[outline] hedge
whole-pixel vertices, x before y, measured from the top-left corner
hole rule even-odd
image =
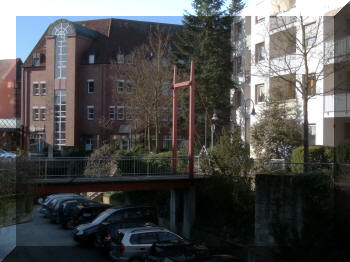
[[[334,148],[329,146],[314,145],[309,147],[309,163],[334,163]],[[304,161],[304,150],[303,146],[293,149],[290,161],[292,163],[303,163]],[[298,173],[303,172],[303,166],[301,165],[291,165],[291,170]],[[315,170],[320,169],[320,165],[311,165],[308,170]]]

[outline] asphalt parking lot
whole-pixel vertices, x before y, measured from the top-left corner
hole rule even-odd
[[[96,262],[101,261],[110,261],[109,258],[103,256],[94,248],[87,248],[78,246],[71,236],[71,230],[62,229],[60,225],[53,224],[48,220],[41,217],[38,212],[39,206],[34,206],[33,220],[30,222],[17,225],[16,230],[16,247],[12,253],[3,262],[39,262],[43,261],[47,262],[86,261]]]

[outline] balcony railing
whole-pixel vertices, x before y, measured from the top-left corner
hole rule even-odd
[[[339,93],[341,94],[337,94],[329,95],[325,96],[325,114],[336,113],[345,113],[350,112],[350,93]]]

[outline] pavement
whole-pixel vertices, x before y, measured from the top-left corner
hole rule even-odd
[[[3,261],[8,254],[9,254],[15,249],[16,245],[16,227],[14,224],[13,226],[3,227],[0,228],[0,261]]]
[[[2,262],[37,262],[46,261],[53,262],[82,261],[87,262],[110,261],[109,258],[105,257],[94,248],[86,248],[78,246],[71,236],[71,230],[62,229],[60,225],[53,224],[47,219],[40,216],[38,211],[39,207],[35,205],[33,213],[33,221],[17,225],[16,230],[10,229],[10,232],[15,232],[11,234],[7,233],[14,239],[16,246],[15,248]],[[5,241],[0,241],[0,243],[5,242]]]

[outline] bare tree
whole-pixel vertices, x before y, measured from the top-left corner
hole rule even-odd
[[[332,66],[334,63],[334,31],[326,29],[332,27],[326,25],[332,21],[326,17],[286,16],[278,16],[276,17],[270,17],[270,22],[266,27],[264,39],[269,39],[269,48],[266,48],[267,44],[263,42],[255,46],[255,51],[252,74],[269,80],[269,93],[271,99],[280,99],[284,100],[292,98],[298,99],[297,93],[302,102],[303,130],[304,162],[309,162],[308,153],[309,141],[308,102],[312,97],[329,93],[334,91],[335,86],[329,87],[319,88],[317,83],[325,79],[335,72]],[[305,165],[305,172],[308,167]],[[298,104],[296,110],[298,110]]]
[[[125,79],[125,88],[126,90],[124,100],[127,105],[126,107],[128,119],[133,121],[133,126],[137,126],[137,129],[144,128],[145,137],[147,137],[147,146],[149,151],[151,151],[151,146],[152,128],[154,128],[155,144],[156,151],[159,151],[159,136],[163,120],[168,117],[171,100],[170,84],[172,77],[172,66],[171,33],[164,31],[159,25],[149,31],[147,43],[137,47],[131,52],[127,58],[129,62],[127,65],[119,66],[118,62],[113,64],[119,76]]]

